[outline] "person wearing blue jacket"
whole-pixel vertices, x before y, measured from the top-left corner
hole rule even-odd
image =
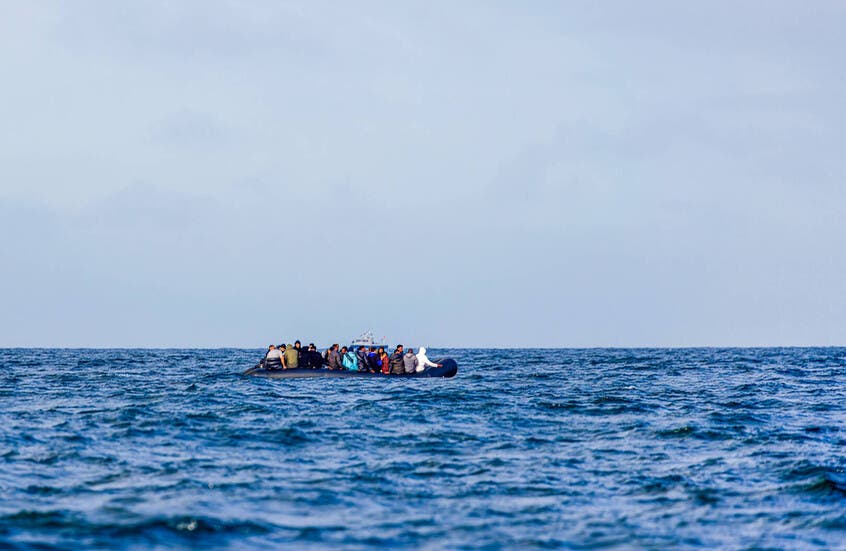
[[[370,371],[375,373],[380,372],[381,368],[381,362],[378,355],[375,347],[371,345],[369,352],[367,353],[368,367]]]
[[[355,354],[352,350],[348,350],[347,347],[341,347],[341,355],[343,368],[350,371],[358,371],[358,362]]]

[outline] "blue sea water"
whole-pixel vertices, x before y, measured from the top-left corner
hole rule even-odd
[[[457,378],[417,380],[327,379],[269,380],[239,376],[260,354],[254,350],[0,350],[0,548],[265,548],[286,545],[298,548],[585,548],[846,548],[846,349],[557,350],[434,350],[431,356],[453,356],[461,366]]]

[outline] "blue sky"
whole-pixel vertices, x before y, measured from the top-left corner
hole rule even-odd
[[[38,2],[11,1],[0,4],[0,281],[3,291],[0,346],[257,346],[283,340],[345,341],[367,327],[411,346],[625,346],[834,345],[846,343],[846,179],[846,90],[842,58],[846,4],[835,2],[563,2]]]

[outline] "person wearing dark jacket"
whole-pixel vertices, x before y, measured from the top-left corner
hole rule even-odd
[[[297,354],[299,366],[304,367],[306,366],[306,360],[307,350],[303,349],[300,341],[296,340],[294,344],[294,348]]]
[[[304,352],[304,354],[306,361],[305,367],[313,369],[323,368],[324,360],[320,352],[316,348],[313,343],[309,345],[308,350]]]
[[[358,360],[358,371],[363,372],[370,371],[367,349],[363,346],[359,346],[358,350],[356,355]]]
[[[376,373],[380,372],[381,368],[381,363],[375,347],[371,347],[367,355],[368,367],[370,371]]]
[[[397,345],[396,349],[391,355],[389,359],[390,373],[395,375],[404,374],[403,349],[403,345]]]

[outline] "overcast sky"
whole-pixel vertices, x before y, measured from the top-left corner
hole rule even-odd
[[[7,0],[0,5],[0,346],[256,346],[298,338],[323,344],[348,340],[366,328],[411,346],[623,346],[846,345],[846,95],[846,3],[840,1],[578,2],[315,1],[41,2]]]

